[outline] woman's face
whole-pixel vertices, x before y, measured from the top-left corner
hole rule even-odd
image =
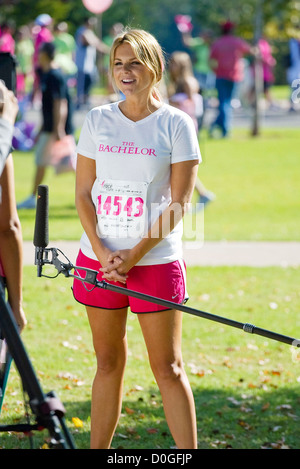
[[[116,48],[113,67],[113,76],[116,84],[119,89],[126,97],[133,96],[143,96],[147,99],[149,95],[152,84],[152,78],[153,76],[149,69],[138,60],[131,46],[127,43],[124,43]]]

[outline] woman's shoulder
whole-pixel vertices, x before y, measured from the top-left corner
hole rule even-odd
[[[91,108],[87,115],[98,115],[103,114],[107,112],[111,112],[115,110],[118,105],[118,102],[108,102],[110,103],[105,103],[95,107]]]

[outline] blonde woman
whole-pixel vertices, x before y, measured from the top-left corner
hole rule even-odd
[[[115,39],[111,50],[110,65],[113,84],[126,96],[123,101],[94,108],[87,115],[79,138],[76,184],[76,205],[84,231],[76,264],[100,271],[98,278],[121,285],[130,289],[181,303],[186,299],[185,271],[182,257],[181,240],[182,218],[193,191],[199,162],[201,158],[195,129],[191,117],[161,101],[156,88],[162,78],[164,66],[161,48],[153,36],[143,30],[127,30]],[[86,305],[97,361],[97,369],[93,385],[91,417],[91,448],[109,448],[118,422],[122,404],[122,390],[127,351],[126,332],[127,309],[137,314],[148,352],[151,367],[162,395],[165,414],[171,432],[178,448],[197,448],[196,421],[193,397],[183,365],[181,350],[181,312],[106,290],[96,288],[88,292],[82,281],[74,280],[73,290],[76,300]]]
[[[193,73],[192,62],[190,56],[186,52],[176,51],[171,55],[169,63],[169,103],[188,113],[190,115],[194,122],[196,130],[198,131],[198,122],[203,114],[203,103],[202,96],[199,94],[200,90],[199,84]]]

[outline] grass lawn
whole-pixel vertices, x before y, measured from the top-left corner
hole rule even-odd
[[[196,405],[199,449],[238,449],[283,448],[300,449],[299,425],[300,413],[299,387],[300,377],[300,356],[287,345],[214,322],[184,314],[183,347],[185,366],[193,389]],[[300,205],[299,162],[300,132],[295,129],[264,129],[260,138],[251,138],[247,130],[235,130],[232,138],[225,140],[209,140],[203,135],[200,140],[203,162],[199,168],[199,178],[218,197],[204,211],[205,240],[300,240],[298,217]],[[29,323],[22,336],[35,370],[45,392],[55,390],[67,409],[66,419],[78,448],[89,448],[89,442],[91,385],[95,369],[95,360],[87,318],[83,307],[75,302],[70,289],[71,281],[62,277],[55,279],[37,278],[35,266],[25,266],[24,271],[24,304]],[[300,268],[190,267],[188,273],[189,306],[300,339],[300,295],[299,291]],[[136,316],[128,313],[128,331],[129,353],[125,382],[122,414],[113,443],[113,448],[138,449],[172,448],[174,444],[165,421],[159,393],[148,364],[148,358]],[[68,173],[57,176],[49,169],[45,183],[49,185],[49,236],[51,241],[79,239],[82,231],[74,205],[74,174]],[[23,397],[18,374],[13,365],[9,378],[4,404],[0,417],[1,424],[25,421]],[[34,173],[33,154],[15,151],[14,155],[17,202],[29,194]],[[0,448],[29,448],[28,438],[14,433],[1,433]],[[33,240],[35,210],[19,210],[24,239]],[[41,447],[48,434],[39,433],[34,436],[35,447]],[[196,226],[192,214],[186,214],[186,226]],[[76,428],[73,418],[79,418],[80,426]]]
[[[300,240],[300,234],[298,221],[300,206],[300,169],[299,160],[300,132],[295,129],[274,130],[264,130],[259,138],[251,138],[247,130],[236,130],[229,140],[209,140],[204,136],[200,140],[203,162],[199,168],[199,177],[208,189],[214,192],[217,198],[205,211],[204,220],[205,240]],[[74,174],[70,173],[56,176],[50,168],[45,183],[49,185],[49,228],[51,240],[64,239],[79,239],[82,231],[74,205]],[[14,152],[17,201],[21,200],[29,194],[33,176],[33,153]],[[19,214],[22,222],[24,239],[33,240],[35,210],[20,210]],[[186,215],[187,226],[193,226],[192,215]],[[192,229],[187,239],[194,240],[195,234]],[[200,227],[203,215],[198,215]]]
[[[194,392],[197,414],[199,449],[241,449],[280,448],[298,449],[300,445],[299,423],[300,415],[299,387],[300,375],[300,357],[292,353],[290,346],[207,320],[184,314],[183,345],[185,365]],[[83,307],[74,301],[70,289],[70,280],[62,277],[53,280],[36,277],[36,268],[25,266],[25,306],[29,323],[23,334],[23,339],[38,377],[45,392],[55,390],[67,409],[66,420],[78,448],[89,448],[90,403],[91,383],[94,375],[95,363],[89,328]],[[296,338],[300,336],[300,296],[299,291],[300,269],[286,268],[213,267],[209,268],[188,268],[189,306],[242,322],[250,322],[260,327]],[[174,444],[165,421],[159,393],[148,364],[147,355],[136,316],[129,312],[128,327],[129,354],[125,382],[122,414],[113,443],[113,448],[138,449],[171,448]],[[25,422],[24,408],[17,370],[12,367],[7,387],[4,404],[0,418],[0,423]],[[0,448],[29,448],[28,437],[12,433],[2,433],[0,437]],[[42,445],[47,434],[37,433],[34,437],[35,447]],[[80,419],[82,426],[76,428],[73,419]]]

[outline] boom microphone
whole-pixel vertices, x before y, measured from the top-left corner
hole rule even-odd
[[[34,239],[33,243],[35,247],[35,265],[37,265],[37,276],[40,277],[42,273],[43,257],[44,248],[46,248],[49,242],[48,217],[48,186],[44,185],[39,185],[38,188],[37,203],[35,225]]]

